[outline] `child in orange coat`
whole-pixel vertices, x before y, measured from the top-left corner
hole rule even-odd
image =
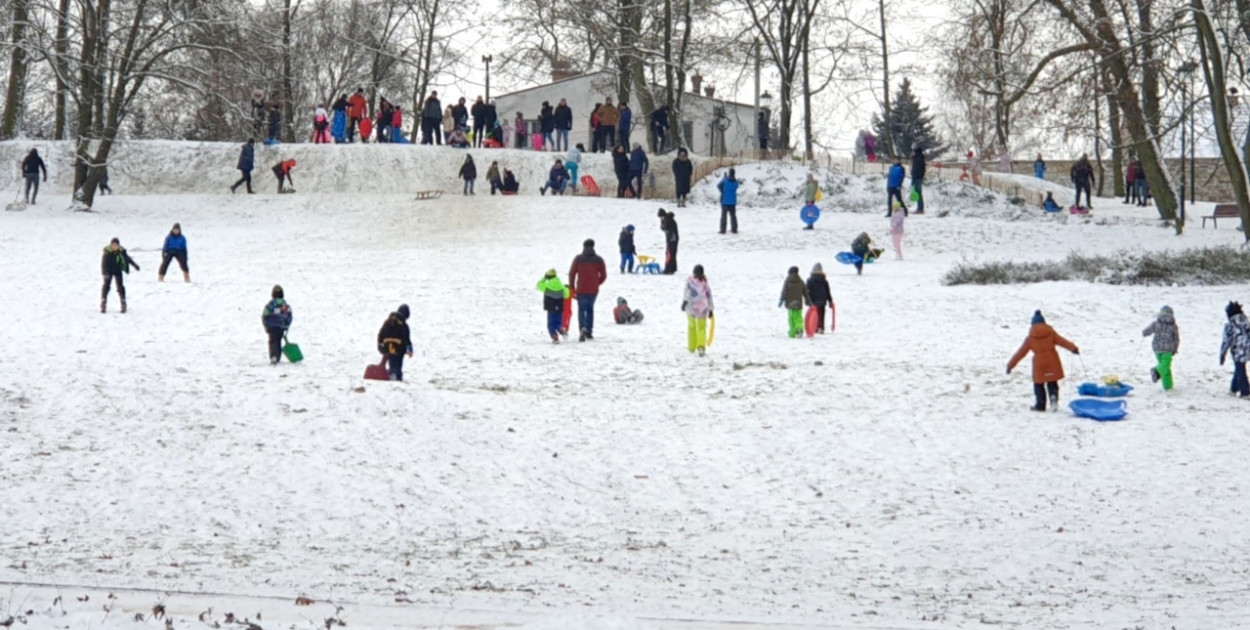
[[[1019,362],[1031,351],[1033,355],[1033,375],[1036,404],[1031,409],[1035,411],[1046,411],[1047,394],[1052,411],[1057,411],[1059,392],[1058,381],[1063,379],[1065,375],[1056,347],[1062,347],[1077,355],[1081,354],[1077,346],[1057,333],[1046,323],[1039,309],[1034,313],[1029,336],[1008,363],[1007,371],[1009,375]]]

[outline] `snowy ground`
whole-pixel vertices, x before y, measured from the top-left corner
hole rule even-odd
[[[942,287],[939,277],[960,259],[1057,259],[1069,252],[1239,243],[1232,226],[1174,237],[1152,215],[1108,200],[1091,221],[1058,220],[958,186],[933,192],[929,215],[909,220],[905,262],[882,261],[858,277],[832,260],[862,230],[888,243],[881,179],[851,177],[827,198],[816,231],[801,231],[797,205],[780,192],[740,210],[741,235],[719,236],[711,199],[679,211],[682,273],[702,262],[715,292],[718,331],[709,358],[687,354],[678,277],[616,275],[616,235],[627,222],[637,226],[640,253],[663,255],[654,202],[487,196],[416,202],[408,195],[154,195],[105,197],[95,214],[69,213],[62,193],[23,213],[0,214],[7,303],[0,341],[10,359],[0,366],[0,582],[0,608],[34,628],[160,627],[162,621],[133,622],[134,612],[165,600],[179,627],[206,627],[229,611],[265,626],[319,628],[333,609],[295,607],[296,596],[351,603],[342,619],[352,627],[525,625],[536,628],[645,628],[737,622],[854,628],[1250,628],[1245,592],[1250,530],[1244,514],[1246,403],[1226,397],[1228,370],[1215,363],[1225,302],[1248,297],[1245,287],[1140,288],[1067,283],[1001,287]],[[1060,414],[1032,414],[1028,369],[1003,374],[1037,307],[1083,350],[1083,360],[1066,355],[1065,402],[1080,381],[1115,374],[1138,387],[1125,422],[1099,424]],[[596,342],[553,346],[545,339],[537,281],[550,266],[564,272],[586,237],[596,238],[612,272],[600,298]],[[787,268],[825,264],[839,306],[836,334],[790,341],[776,300]],[[401,301],[412,305],[417,350],[404,384],[364,382],[377,328]],[[1175,308],[1182,331],[1177,390],[1165,396],[1144,378],[1152,360],[1138,333],[1164,303]],[[259,314],[273,283],[283,284],[296,316],[291,335],[309,357],[303,365],[267,366]],[[144,268],[129,277],[131,313],[98,314],[99,251],[118,235]],[[180,220],[190,243],[193,284],[155,282],[161,239]],[[607,313],[618,294],[648,315],[642,326],[617,327]],[[124,615],[102,611],[111,589],[149,589],[174,595],[132,594]]]

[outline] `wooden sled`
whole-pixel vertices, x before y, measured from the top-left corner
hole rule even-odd
[[[423,191],[417,191],[416,196],[416,200],[429,200],[441,198],[443,191],[439,190],[425,190]]]

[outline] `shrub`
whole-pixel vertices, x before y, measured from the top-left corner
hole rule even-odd
[[[1154,286],[1175,284],[1180,285],[1215,286],[1250,282],[1250,254],[1233,247],[1222,247],[1164,251],[1138,252],[1122,251],[1110,256],[1070,253],[1064,261],[1017,263],[1008,261],[979,264],[960,263],[943,277],[943,284],[949,286],[969,284],[985,285],[1034,283],[1052,281],[1076,280],[1117,285],[1135,285]]]

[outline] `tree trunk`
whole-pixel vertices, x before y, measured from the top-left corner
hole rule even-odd
[[[1105,181],[1105,170],[1102,158],[1101,145],[1101,133],[1102,129],[1101,120],[1101,96],[1096,88],[1094,91],[1094,100],[1095,106],[1094,111],[1095,161],[1097,169],[1097,196],[1101,197],[1104,196]]]
[[[25,46],[25,31],[28,25],[28,0],[14,0],[12,13],[11,54],[9,73],[9,82],[7,87],[2,121],[0,121],[0,139],[9,139],[15,137],[17,133],[19,115],[25,104],[25,94],[27,71],[27,54]]]
[[[807,23],[802,30],[802,60],[803,103],[804,109],[804,158],[809,162],[814,159],[813,142],[812,104],[811,93],[809,56],[810,38],[810,21],[806,21]]]
[[[1112,92],[1108,74],[1104,68],[1100,75],[1103,91],[1107,94],[1108,112],[1108,124],[1112,156],[1112,179],[1114,196],[1119,197],[1126,195],[1125,184],[1125,169],[1122,130],[1122,118],[1116,96]]]
[[[56,68],[56,93],[54,99],[55,112],[54,117],[54,140],[64,140],[67,136],[67,121],[68,111],[67,94],[68,86],[66,81],[69,71],[69,63],[67,58],[69,46],[68,34],[69,26],[68,14],[69,10],[69,0],[60,0],[57,14],[56,39],[54,43],[55,57],[53,61]]]
[[[692,30],[691,15],[691,4],[693,0],[684,0],[682,13],[683,25],[681,43],[679,48],[677,69],[678,75],[675,98],[670,110],[669,135],[676,140],[675,147],[690,146],[690,138],[685,137],[684,129],[681,123],[682,117],[683,96],[685,92],[685,85],[687,76],[686,69],[687,53]]]
[[[288,143],[294,142],[294,130],[291,119],[293,114],[293,83],[291,53],[292,9],[291,0],[284,0],[282,47],[282,72],[283,90],[281,100],[281,114],[282,126],[281,133],[282,141]]]
[[[93,117],[95,109],[96,93],[99,88],[96,84],[97,75],[94,71],[101,43],[106,36],[102,28],[102,14],[107,11],[111,0],[100,0],[93,9],[88,3],[80,4],[80,10],[83,39],[79,62],[79,79],[77,145],[76,150],[75,175],[73,188],[75,199],[81,199],[87,178],[90,159],[90,146],[94,128]]]
[[[1199,47],[1202,65],[1211,100],[1214,124],[1223,162],[1228,173],[1239,208],[1243,227],[1243,235],[1245,241],[1250,241],[1250,230],[1244,229],[1250,226],[1250,198],[1244,171],[1233,139],[1229,108],[1226,97],[1227,89],[1223,63],[1223,52],[1202,0],[1190,0],[1194,11],[1194,20],[1199,36]]]
[[[879,0],[880,33],[883,69],[883,96],[884,114],[887,132],[886,137],[878,140],[883,143],[882,147],[885,156],[893,156],[893,121],[891,109],[890,98],[889,59],[885,6],[885,0]]]
[[[1142,106],[1152,138],[1157,142],[1161,134],[1161,118],[1159,88],[1160,67],[1164,61],[1157,58],[1155,42],[1155,29],[1151,12],[1153,0],[1136,0],[1138,8],[1139,22],[1139,32],[1146,36],[1141,37],[1140,58],[1142,69],[1141,92]]]

